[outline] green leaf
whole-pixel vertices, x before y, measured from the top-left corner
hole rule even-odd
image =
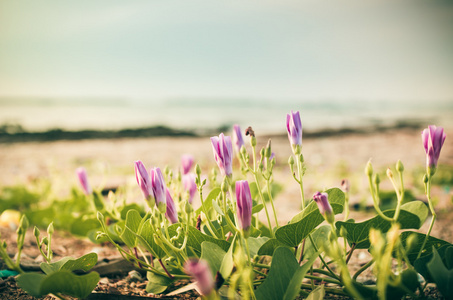
[[[258,254],[259,249],[263,246],[262,245],[266,243],[266,242],[271,239],[267,237],[248,237],[247,240],[250,252],[250,256],[253,257]]]
[[[286,300],[293,300],[299,295],[302,282],[306,274],[309,270],[318,256],[320,252],[317,252],[316,255],[312,256],[311,258],[307,260],[303,266],[297,269],[294,275],[289,283],[288,287],[284,295],[283,299]]]
[[[162,276],[151,272],[147,272],[147,276],[148,282],[146,286],[146,291],[147,293],[160,294],[164,292],[173,281],[173,280],[165,276]]]
[[[417,272],[412,269],[406,269],[399,275],[394,279],[393,284],[388,284],[386,291],[386,299],[393,300],[397,300],[401,299],[404,295],[408,294],[408,291],[414,293],[419,286],[418,277]]]
[[[125,227],[123,231],[120,236],[121,238],[128,247],[132,248],[137,246],[137,239],[135,234],[133,233],[137,233],[141,223],[142,219],[142,218],[137,210],[132,209],[128,211],[126,216]]]
[[[96,210],[100,211],[104,209],[104,203],[102,194],[99,192],[94,192],[93,195],[93,202],[95,206]]]
[[[449,299],[453,298],[453,270],[448,270],[444,264],[440,256],[435,248],[433,248],[433,257],[431,261],[427,263],[427,268],[433,280],[436,284],[439,290],[445,298]]]
[[[296,247],[304,239],[320,224],[324,221],[324,217],[320,214],[316,204],[313,200],[305,209],[303,212],[295,216],[290,224],[280,227],[275,233],[276,238],[281,242],[290,247]],[[326,191],[328,193],[329,201],[335,214],[342,213],[345,199],[344,193],[339,188],[333,188]]]
[[[226,251],[225,251],[217,245],[213,243],[206,241],[201,244],[201,259],[205,259],[208,263],[214,276],[220,269],[222,264],[222,262],[226,254]]]
[[[428,270],[427,265],[433,258],[433,253],[429,254],[421,257],[415,260],[414,264],[414,268],[422,275],[427,282],[434,282]],[[452,269],[453,265],[452,266],[453,260],[453,246],[449,245],[441,246],[437,251],[447,269]]]
[[[37,273],[25,273],[23,274],[18,276],[16,279],[17,284],[25,291],[30,295],[34,297],[39,297],[45,295],[41,293],[41,287],[42,283],[47,277],[46,275]]]
[[[270,239],[263,244],[258,251],[258,255],[265,255],[272,256],[277,248],[280,247],[288,247],[289,250],[289,246],[286,245],[274,238],[272,239]]]
[[[356,249],[366,249],[370,247],[369,236],[370,229],[373,228],[380,230],[382,232],[387,232],[391,227],[392,223],[383,219],[378,215],[366,221],[358,223],[343,222],[339,221],[336,224],[337,229],[345,228],[347,232],[347,238],[349,245],[355,244]],[[418,229],[424,222],[428,212],[428,209],[424,203],[420,201],[412,201],[401,206],[401,210],[397,221],[400,225],[400,229]],[[395,210],[388,210],[383,212],[383,214],[389,217],[393,217]]]
[[[422,246],[426,235],[421,233],[410,231],[406,231],[401,233],[400,238],[402,243],[405,248],[407,241],[410,235],[415,235],[416,241],[408,251],[407,254],[409,260],[412,264],[416,260],[420,249]],[[448,245],[453,246],[453,245],[443,240],[439,239],[429,236],[426,244],[422,252],[422,257],[431,253],[433,248],[438,249],[443,246]]]
[[[83,215],[73,221],[70,227],[70,232],[75,235],[82,236],[86,237],[89,231],[97,229],[100,229],[100,225],[98,220],[95,218],[87,217]]]
[[[316,229],[312,234],[312,238],[316,245],[317,249],[321,249],[328,240],[328,236],[332,229],[330,225],[323,225]],[[317,252],[313,246],[310,240],[307,240],[305,243],[304,258],[307,259],[315,255],[317,256]]]
[[[310,293],[306,299],[307,300],[323,300],[325,295],[325,292],[324,285],[320,285]]]
[[[202,233],[193,226],[189,226],[189,230],[188,237],[187,246],[193,248],[197,254],[201,254],[201,244],[205,241],[207,241],[215,244],[225,251],[227,251],[230,245],[231,244],[224,240],[220,240]],[[173,224],[168,228],[170,236],[172,237],[177,235],[176,231],[177,227],[182,226],[179,224]],[[183,243],[184,238],[184,234],[181,234],[177,242]]]
[[[40,268],[48,275],[54,272],[62,270],[71,271],[81,270],[85,272],[89,271],[92,268],[96,265],[98,258],[97,253],[89,253],[77,259],[74,259],[70,257],[66,257],[56,262],[48,264],[49,263],[41,263]]]
[[[140,244],[144,246],[153,256],[160,259],[165,257],[166,255],[165,251],[158,245],[155,242],[154,237],[154,233],[155,233],[149,221],[149,219],[148,219],[144,221],[140,234],[136,234],[137,239],[138,239]]]
[[[226,279],[230,276],[233,270],[234,266],[233,254],[235,249],[236,242],[238,235],[237,233],[232,240],[231,244],[229,248],[222,261],[219,271],[223,278]]]
[[[130,203],[132,204],[128,204],[121,208],[120,212],[121,216],[121,219],[124,220],[126,219],[127,213],[129,210],[133,209],[139,212],[141,216],[144,216],[145,214],[143,207],[135,203]]]
[[[224,212],[223,211],[217,203],[216,199],[213,199],[212,202],[212,206],[216,212],[220,215],[224,216]]]
[[[266,279],[258,288],[255,293],[256,299],[261,300],[261,299],[278,300],[282,299],[289,300],[293,299],[300,293],[300,286],[305,275],[313,263],[315,259],[307,262],[304,266],[300,267],[292,251],[285,247],[281,247],[275,250],[269,273]]]
[[[252,211],[252,215],[257,213],[261,211],[264,207],[263,204],[258,204],[254,206],[253,205]]]
[[[33,273],[27,273],[20,275],[17,279],[18,285],[29,294],[35,297],[40,297],[51,293],[54,294],[60,293],[66,295],[78,298],[86,298],[96,286],[100,278],[99,274],[95,272],[91,272],[80,276],[66,270],[61,270],[48,275]]]
[[[209,211],[212,207],[212,202],[213,198],[215,200],[221,191],[220,188],[215,188],[211,190],[211,191],[203,202],[204,205],[199,208],[195,211],[196,215],[200,214],[203,211],[209,212]],[[204,207],[204,211],[203,209]]]

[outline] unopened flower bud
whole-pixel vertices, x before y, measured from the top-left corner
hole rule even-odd
[[[29,226],[29,222],[27,217],[25,216],[27,215],[23,215],[20,220],[19,227],[23,229],[24,229],[25,232],[27,230]]]
[[[166,211],[165,213],[168,220],[173,224],[177,223],[179,221],[178,219],[178,215],[176,207],[170,193],[169,189],[167,187],[166,196]]]
[[[197,191],[197,182],[196,184],[197,177],[193,174],[187,174],[185,175],[184,175],[182,180],[183,184],[184,190],[188,192],[189,196],[189,202],[192,203],[194,197]]]
[[[268,158],[270,158],[272,153],[271,140],[270,138],[267,142],[267,144],[265,150],[266,148],[265,152],[266,151],[264,155]]]
[[[47,231],[48,234],[51,235],[54,233],[54,226],[52,221],[48,226]]]
[[[225,177],[222,182],[221,185],[221,189],[223,192],[227,192],[229,188],[228,182],[226,177]]]
[[[190,214],[193,210],[193,208],[189,201],[185,201],[184,208],[184,210],[186,214]]]
[[[400,173],[402,173],[404,170],[404,166],[402,162],[400,161],[402,160],[398,160],[397,164],[396,165],[396,170]]]
[[[393,173],[390,168],[387,168],[387,169],[386,173],[389,178],[393,178]]]
[[[291,113],[287,115],[286,123],[288,136],[294,154],[296,154],[300,153],[300,149],[302,146],[302,127],[299,110],[295,112],[295,114],[292,110]]]
[[[191,168],[192,168],[192,163],[193,165],[194,160],[193,156],[189,154],[184,154],[183,156],[182,154],[181,161],[182,172],[183,174],[187,174],[189,173]]]
[[[165,213],[166,207],[166,190],[167,190],[162,172],[161,172],[160,168],[157,167],[150,170],[150,177],[152,189],[154,196],[154,198],[159,209],[162,213]]]
[[[201,168],[198,163],[197,165],[196,163],[195,169],[195,173],[196,173],[198,177],[201,176]]]
[[[92,190],[89,184],[87,174],[85,168],[81,167],[80,167],[76,169],[76,173],[78,177],[79,181],[80,184],[83,190],[86,195],[90,195],[92,192]]]
[[[33,232],[34,236],[37,238],[39,238],[40,234],[40,229],[39,231],[38,227],[35,226]]]
[[[422,135],[422,141],[424,146],[427,159],[426,164],[428,174],[432,176],[435,172],[437,167],[438,160],[440,155],[440,152],[446,138],[446,134],[442,127],[437,127],[431,124],[428,128],[423,130]]]
[[[368,162],[365,169],[365,174],[369,177],[371,177],[373,174],[373,168],[371,162],[372,161],[368,161]]]
[[[251,226],[252,212],[252,199],[248,181],[236,181],[236,190],[237,208],[238,222],[239,228],[243,230],[243,233],[247,236]]]
[[[105,220],[103,215],[99,210],[97,213],[97,219],[102,223],[104,223]]]
[[[246,150],[244,145],[242,145],[241,149],[241,153],[242,155],[246,155],[247,153],[247,148]]]
[[[240,151],[242,151],[242,147],[244,146],[244,142],[242,132],[239,125],[235,124],[233,127],[232,141],[234,145],[236,150],[239,154]]]
[[[375,174],[374,179],[374,183],[378,186],[380,183],[380,178],[379,174]]]
[[[145,199],[149,201],[153,197],[153,193],[150,179],[149,174],[144,165],[141,161],[137,161],[134,163],[136,180],[145,198]]]
[[[304,158],[303,154],[299,154],[299,161],[302,163],[304,163]]]
[[[290,165],[294,165],[295,161],[294,162],[294,157],[291,155],[288,160],[288,164]]]
[[[251,136],[250,142],[252,147],[256,147],[257,143],[257,140],[255,136]]]
[[[197,289],[201,295],[206,296],[213,292],[215,285],[214,279],[208,264],[205,260],[201,259],[190,259],[185,263],[184,268],[185,272],[191,276],[196,282]]]
[[[424,184],[427,184],[428,182],[428,175],[426,174],[423,176],[423,180]]]
[[[322,193],[318,192],[314,194],[313,198],[315,202],[316,202],[320,213],[325,219],[328,223],[333,224],[335,221],[335,217],[331,206],[328,200],[328,194],[326,193]]]

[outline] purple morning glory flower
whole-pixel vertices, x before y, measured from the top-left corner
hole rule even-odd
[[[162,213],[165,212],[166,200],[166,187],[163,175],[160,169],[161,168],[156,167],[156,168],[151,169],[150,174],[151,180],[151,184],[156,203],[157,206]]]
[[[194,161],[194,157],[192,155],[188,154],[184,154],[183,156],[182,154],[181,161],[182,171],[183,175],[187,174],[189,173]]]
[[[288,135],[289,140],[292,146],[294,151],[297,145],[301,147],[302,145],[302,126],[299,111],[294,112],[292,110],[291,113],[287,115],[286,124]]]
[[[83,190],[86,195],[90,195],[92,192],[92,190],[89,184],[86,171],[85,168],[81,167],[80,167],[76,169],[76,173],[78,177],[79,181],[80,184]]]
[[[232,151],[233,153],[232,146],[231,137],[226,136],[222,133],[217,137],[211,137],[211,141],[213,149],[216,162],[220,170],[222,175],[231,176],[232,174]]]
[[[440,152],[446,138],[446,135],[442,127],[437,127],[431,124],[428,128],[423,130],[422,135],[422,139],[425,150],[427,157],[427,168],[435,171],[440,154]]]
[[[317,204],[320,214],[331,224],[333,224],[334,220],[334,214],[331,206],[328,200],[328,194],[326,193],[320,193],[319,191],[314,194],[313,198],[314,200]]]
[[[239,125],[235,124],[234,126],[233,124],[233,132],[232,139],[236,150],[239,154],[242,147],[244,144],[243,136],[240,128]]]
[[[252,211],[252,199],[248,181],[243,181],[237,181],[235,185],[237,202],[237,206],[238,224],[239,228],[246,232],[251,227]]]
[[[189,192],[189,198],[188,200],[191,205],[194,197],[196,192],[197,192],[197,186],[195,180],[195,174],[185,174],[187,175],[183,175],[182,181],[183,183],[184,189]]]
[[[205,260],[201,259],[190,259],[185,263],[184,268],[185,272],[193,278],[196,282],[197,290],[201,295],[206,296],[210,294],[214,289],[215,284],[214,279],[208,264]]]
[[[145,199],[150,200],[153,196],[153,192],[152,190],[150,178],[145,166],[144,165],[141,161],[136,161],[134,164],[135,170],[135,174],[137,182],[145,198]]]
[[[176,207],[170,193],[169,189],[167,187],[166,194],[166,204],[167,206],[166,211],[166,215],[167,219],[171,221],[172,224],[177,223],[178,223],[178,215]]]

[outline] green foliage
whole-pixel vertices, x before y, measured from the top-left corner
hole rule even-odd
[[[16,186],[2,187],[0,190],[0,213],[8,209],[13,209],[21,211],[25,211],[29,209],[33,204],[38,203],[42,196],[38,193],[30,190],[24,185],[14,185]]]
[[[323,300],[325,295],[325,292],[324,285],[320,285],[310,293],[306,299],[307,300]]]
[[[407,253],[408,258],[411,263],[414,263],[421,248],[426,235],[418,232],[406,231],[401,233],[400,238],[402,243],[404,247],[408,247],[407,242],[409,241],[409,237],[412,235],[415,241],[408,250]],[[426,244],[422,250],[422,257],[428,255],[432,253],[432,249],[438,249],[444,246],[449,245],[453,245],[441,239],[434,238],[436,237],[429,236]]]
[[[77,259],[74,259],[70,257],[66,257],[57,262],[51,263],[41,263],[40,267],[45,274],[49,275],[52,273],[65,270],[68,271],[74,271],[81,270],[85,272],[89,271],[92,268],[96,265],[98,257],[96,253],[89,253]]]
[[[293,254],[288,248],[282,247],[276,249],[273,258],[269,273],[266,279],[255,292],[256,299],[260,300],[263,299],[274,299],[276,300],[281,299],[290,300],[294,299],[299,295],[301,283],[307,272],[312,265],[316,257],[313,258],[308,261],[301,267],[298,263]]]
[[[431,260],[426,264],[426,266],[432,279],[436,284],[442,294],[445,298],[449,299],[453,298],[453,269],[445,265],[444,262],[435,248],[433,250],[433,256]],[[450,264],[453,259],[453,247],[451,246],[446,249],[444,256],[444,260]]]
[[[54,294],[63,294],[83,299],[89,295],[96,286],[100,278],[98,273],[94,272],[84,275],[75,275],[74,273],[67,271],[58,271],[49,275],[45,275],[36,273],[26,273],[19,276],[17,280],[18,285],[29,294],[35,297],[41,297],[51,293]]]
[[[356,249],[366,249],[370,247],[369,234],[371,228],[377,229],[383,232],[387,232],[391,227],[391,223],[378,215],[368,220],[360,223],[344,222],[339,221],[335,223],[338,230],[342,228],[346,229],[347,234],[347,238],[349,245],[355,244]],[[417,229],[421,227],[426,218],[428,213],[428,209],[424,203],[420,201],[413,201],[405,204],[401,206],[401,211],[397,221],[400,225],[400,229]],[[393,217],[395,210],[393,209],[382,212],[389,217]]]
[[[418,273],[422,275],[427,282],[435,282],[431,275],[430,271],[428,269],[428,264],[433,260],[435,252],[429,254],[421,257],[414,262],[414,266]],[[441,259],[444,266],[449,270],[453,270],[453,246],[447,244],[437,249],[433,249],[437,252],[437,254]],[[439,262],[437,259],[435,261]]]
[[[88,271],[97,263],[97,254],[91,253],[78,258],[80,259],[64,258],[57,262],[49,264],[42,262],[41,267],[45,274],[33,273],[25,273],[18,276],[17,281],[18,285],[29,294],[35,297],[40,297],[51,293],[57,295],[62,294],[80,298],[86,298],[96,286],[100,278],[99,273],[93,272],[83,275],[77,275],[72,272],[77,270]]]
[[[220,269],[225,256],[227,252],[225,251],[216,244],[207,241],[203,241],[201,245],[201,258],[207,261],[211,269],[211,271],[213,275],[217,273]]]

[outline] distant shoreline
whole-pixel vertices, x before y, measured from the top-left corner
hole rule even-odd
[[[24,130],[20,125],[8,124],[0,125],[0,143],[50,142],[64,140],[112,139],[125,138],[141,138],[164,137],[199,137],[216,135],[222,132],[227,132],[231,131],[231,127],[227,126],[197,131],[171,128],[166,126],[156,126],[136,128],[129,128],[118,130],[95,130],[93,129],[74,131],[62,129],[53,129],[36,132]],[[317,138],[335,136],[342,136],[354,134],[367,134],[386,131],[404,129],[420,129],[424,126],[421,122],[404,120],[388,125],[379,125],[360,127],[346,127],[337,129],[327,128],[318,130],[304,131],[304,138]],[[269,134],[265,136],[280,136],[280,134]]]

